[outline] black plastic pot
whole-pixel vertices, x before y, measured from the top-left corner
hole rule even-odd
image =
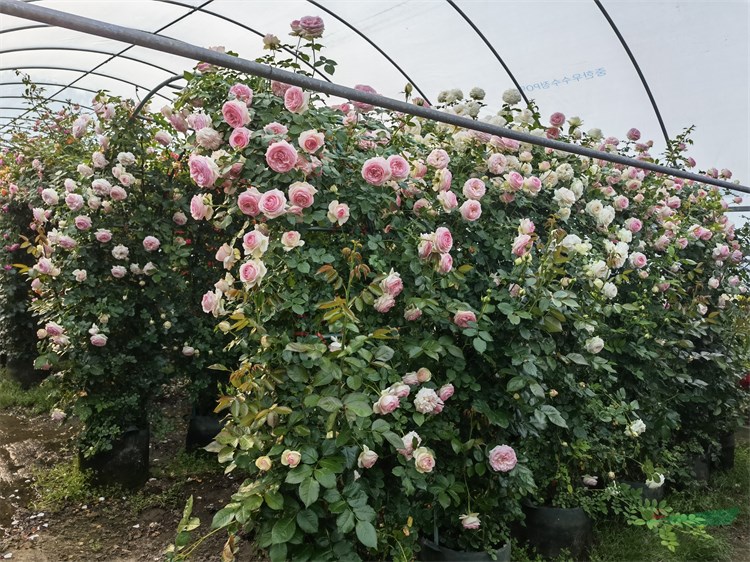
[[[149,479],[149,459],[150,429],[128,428],[120,439],[114,443],[112,449],[86,458],[79,454],[79,461],[81,468],[91,471],[94,482],[101,485],[117,485],[127,488],[136,488],[142,486]]]
[[[486,551],[478,552],[455,551],[446,547],[438,545],[427,539],[422,539],[421,544],[421,550],[417,559],[424,562],[490,562],[494,559]],[[497,550],[495,552],[497,562],[511,562],[511,545],[509,543]]]
[[[217,415],[192,415],[189,421],[186,438],[186,450],[190,451],[204,447],[211,443],[216,436],[222,429],[222,425],[220,419]]]
[[[706,455],[700,456],[697,455],[689,458],[690,468],[696,481],[703,482],[708,482],[710,471],[710,466]]]
[[[627,485],[634,489],[639,490],[643,499],[661,501],[664,497],[665,490],[664,492],[665,484],[657,488],[649,488],[645,483],[641,482],[624,481],[621,483]]]
[[[722,434],[719,438],[720,450],[719,448],[717,467],[719,470],[728,471],[734,468],[735,448],[735,434],[732,432]]]
[[[543,506],[525,506],[524,511],[526,516],[525,527],[523,534],[525,539],[544,558],[557,558],[565,550],[573,560],[586,559],[592,539],[592,521],[582,508],[558,508]]]

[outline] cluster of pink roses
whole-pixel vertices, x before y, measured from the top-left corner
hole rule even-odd
[[[384,415],[394,412],[400,405],[400,400],[410,395],[411,387],[426,383],[432,379],[432,374],[429,369],[423,367],[414,372],[408,373],[402,377],[402,381],[393,385],[382,391],[381,396],[373,405],[373,412],[380,415]],[[455,394],[453,384],[448,383],[436,390],[432,388],[424,387],[419,390],[414,400],[414,406],[417,411],[423,414],[440,414],[443,410],[445,401]]]
[[[395,304],[395,299],[403,291],[403,283],[401,279],[400,274],[391,269],[388,275],[380,282],[379,286],[383,293],[373,304],[375,310],[381,313],[387,313]]]
[[[453,246],[453,240],[452,235],[449,229],[445,227],[439,227],[432,233],[426,234],[422,234],[418,248],[418,254],[421,260],[429,260],[434,258],[436,271],[443,274],[450,272],[453,266],[453,260],[450,251]]]

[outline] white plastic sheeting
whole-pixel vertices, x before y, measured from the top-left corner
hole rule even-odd
[[[219,0],[41,0],[38,5],[168,36],[202,46],[222,45],[250,60],[264,54],[260,35],[271,32],[286,40],[290,21],[305,15],[320,15],[326,22],[323,54],[339,62],[333,80],[344,85],[367,84],[386,96],[400,97],[408,78],[433,102],[443,89],[481,87],[487,92],[488,111],[497,108],[502,92],[514,84],[485,41],[491,43],[527,96],[536,101],[545,115],[557,111],[582,117],[585,125],[602,129],[605,134],[622,138],[630,127],[640,128],[644,139],[654,139],[654,154],[665,146],[655,111],[635,68],[598,4],[592,0],[456,1],[455,6],[444,0]],[[690,153],[702,168],[728,168],[746,185],[750,179],[750,83],[750,0],[700,0],[660,1],[602,0],[602,4],[627,43],[641,69],[671,138],[692,124],[696,126]],[[195,62],[110,40],[0,15],[0,133],[6,132],[10,122],[24,115],[21,84],[16,68],[44,86],[47,94],[58,100],[68,99],[88,105],[93,91],[104,88],[117,95],[140,98],[162,80],[192,67]],[[173,90],[163,87],[153,104],[156,109],[173,96]],[[363,38],[362,34],[398,64],[398,68]],[[484,38],[460,15],[459,9],[472,21]]]

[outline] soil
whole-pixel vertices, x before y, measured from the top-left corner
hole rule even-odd
[[[0,414],[0,561],[7,559],[17,562],[142,562],[163,560],[165,548],[173,542],[185,503],[190,496],[194,496],[193,516],[199,517],[202,524],[192,535],[195,540],[207,533],[214,513],[227,503],[238,485],[236,477],[224,475],[218,463],[215,470],[205,470],[198,476],[167,474],[170,462],[183,451],[189,408],[185,400],[171,397],[162,404],[161,431],[152,431],[150,451],[152,477],[138,495],[109,490],[85,503],[69,501],[52,510],[41,511],[38,507],[42,499],[34,478],[36,471],[72,460],[75,449],[75,427],[51,421],[48,416],[28,418],[20,411]],[[196,562],[219,560],[227,534],[217,533],[204,541],[190,559]],[[259,560],[247,542],[238,553],[237,561]]]

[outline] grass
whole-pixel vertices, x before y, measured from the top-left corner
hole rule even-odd
[[[713,474],[708,484],[695,485],[667,495],[666,500],[675,510],[687,514],[736,507],[740,509],[739,515],[732,526],[708,527],[708,531],[713,538],[709,540],[702,540],[684,536],[680,536],[680,546],[673,553],[664,548],[655,534],[643,528],[628,526],[609,521],[597,524],[595,528],[595,542],[591,555],[591,562],[623,562],[627,561],[650,562],[685,562],[689,561],[714,562],[737,562],[750,560],[750,548],[748,544],[750,537],[750,446],[744,444],[737,447],[734,467],[731,471]]]
[[[28,389],[23,389],[20,384],[15,381],[10,379],[5,369],[3,367],[0,371],[0,411],[16,407],[23,408],[35,415],[50,411],[54,405],[54,399],[52,394],[45,384],[34,386]]]

